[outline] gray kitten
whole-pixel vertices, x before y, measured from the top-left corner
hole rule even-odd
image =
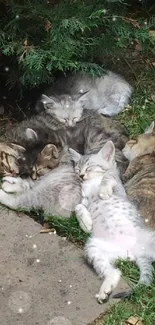
[[[70,147],[82,153],[88,154],[93,152],[97,152],[107,140],[112,140],[116,146],[117,156],[116,158],[119,163],[122,173],[125,171],[127,161],[121,152],[128,140],[126,129],[113,119],[103,116],[92,110],[83,109],[81,120],[73,127],[68,127],[62,122],[58,121],[56,117],[50,114],[50,110],[44,111],[8,129],[3,136],[3,142],[13,142],[23,146],[26,150],[27,157],[31,157],[31,166],[32,166],[38,154],[46,144],[51,143],[55,145],[61,151],[66,146]]]
[[[60,156],[59,166],[50,171],[45,175],[40,177],[40,179],[32,182],[32,179],[22,179],[19,177],[15,178],[13,177],[5,177],[0,192],[0,202],[5,205],[12,209],[16,209],[33,210],[31,209],[39,210],[43,210],[44,214],[49,216],[50,215],[62,217],[70,217],[76,206],[81,200],[81,183],[78,175],[75,174],[68,150],[64,149]]]
[[[85,248],[86,257],[93,266],[100,277],[105,278],[96,297],[99,303],[104,302],[116,287],[121,277],[121,271],[114,266],[117,259],[129,260],[134,261],[139,268],[140,272],[139,284],[144,284],[149,285],[152,281],[152,261],[155,260],[155,232],[150,231],[146,228],[140,215],[134,205],[128,200],[123,186],[121,182],[115,160],[115,148],[112,142],[108,141],[100,151],[96,154],[90,155],[90,157],[83,157],[70,148],[72,158],[76,164],[75,169],[76,173],[80,176],[83,181],[82,188],[82,194],[83,198],[81,204],[78,204],[75,210],[76,214],[81,226],[92,232],[91,236],[87,242]]]
[[[84,76],[80,74],[68,74],[67,78],[63,77],[59,79],[49,88],[45,92],[37,103],[36,106],[36,110],[39,112],[43,107],[47,110],[49,114],[56,116],[58,120],[68,126],[74,126],[81,119],[83,108],[94,110],[104,115],[111,116],[116,115],[123,110],[123,108],[127,105],[132,93],[132,87],[120,76],[108,70],[105,75],[101,77],[95,78],[88,76]]]

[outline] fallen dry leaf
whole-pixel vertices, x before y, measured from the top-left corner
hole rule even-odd
[[[28,44],[28,43],[27,39],[25,39],[24,44],[26,47]]]
[[[149,33],[150,36],[155,39],[155,30],[150,30]]]
[[[152,95],[151,96],[151,100],[155,102],[155,94],[154,94]]]
[[[53,232],[54,234],[55,230],[54,228],[50,229],[42,229],[41,228],[40,233],[50,233],[51,232],[52,233]]]
[[[133,316],[129,317],[129,318],[126,322],[127,325],[143,325],[143,322],[136,316]]]

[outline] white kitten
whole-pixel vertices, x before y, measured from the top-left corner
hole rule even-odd
[[[81,156],[71,149],[70,152],[75,164],[75,171],[79,174],[83,181],[82,190],[84,191],[86,200],[81,204],[80,218],[86,222],[89,216],[92,221],[93,228],[91,236],[87,242],[85,248],[86,256],[88,260],[93,266],[100,277],[104,279],[98,294],[96,296],[99,303],[105,301],[118,284],[121,275],[121,271],[115,267],[115,262],[119,259],[135,261],[140,270],[140,276],[139,283],[149,285],[152,280],[152,262],[155,258],[155,233],[148,230],[145,226],[142,219],[134,205],[128,200],[123,186],[121,182],[115,161],[115,148],[112,142],[108,141],[98,153],[87,156]]]

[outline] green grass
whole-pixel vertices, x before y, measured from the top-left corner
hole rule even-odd
[[[135,91],[132,102],[124,112],[118,116],[118,120],[126,126],[129,130],[130,136],[133,137],[143,132],[146,127],[155,119],[155,70],[151,69],[146,71],[140,72],[136,78],[135,87]],[[144,325],[155,325],[155,280],[154,281],[151,287],[140,287],[135,290],[134,294],[130,300],[122,301],[113,306],[107,313],[95,321],[92,325],[125,325],[127,320],[131,316],[136,316],[143,321]],[[50,217],[49,222],[50,226],[55,228],[59,235],[63,236],[80,246],[84,244],[88,236],[79,229],[78,222],[74,216],[70,220],[66,220]],[[138,269],[131,263],[122,261],[118,263],[124,278],[132,287],[137,283],[139,275]],[[155,279],[155,273],[153,278]]]

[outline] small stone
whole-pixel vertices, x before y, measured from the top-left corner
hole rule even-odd
[[[37,245],[35,244],[33,244],[33,249],[36,249],[37,247]]]
[[[9,71],[9,67],[5,67],[5,71],[8,72]]]
[[[69,305],[73,302],[70,301],[68,301],[67,304]]]
[[[147,223],[149,221],[146,217],[145,222]]]
[[[18,313],[22,314],[23,313],[23,309],[21,308],[19,308]]]
[[[72,288],[72,285],[69,285],[70,288]]]
[[[60,283],[63,281],[61,279],[57,281]]]

